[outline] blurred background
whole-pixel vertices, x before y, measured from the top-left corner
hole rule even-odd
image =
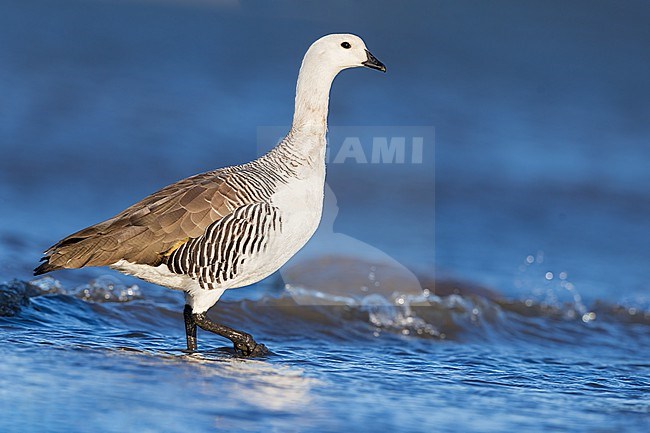
[[[650,186],[650,100],[649,4],[644,1],[554,1],[422,1],[399,5],[388,2],[275,2],[200,0],[189,1],[157,0],[4,0],[0,10],[0,188],[3,278],[26,277],[44,248],[65,235],[106,218],[158,188],[195,173],[250,160],[274,143],[258,130],[271,125],[281,132],[290,126],[296,75],[303,53],[313,40],[332,31],[361,34],[371,51],[389,67],[386,75],[366,70],[349,71],[337,78],[331,94],[330,129],[349,126],[358,136],[373,135],[372,126],[396,127],[397,135],[408,135],[411,127],[433,127],[436,136],[425,141],[424,164],[360,164],[353,159],[330,165],[328,182],[338,197],[339,213],[335,229],[374,245],[418,272],[442,272],[519,294],[521,270],[528,256],[543,253],[545,261],[539,272],[566,272],[587,296],[600,297],[643,294],[648,288]]]
[[[358,426],[363,431],[454,431],[643,431],[647,428],[650,306],[650,3],[645,0],[354,1],[118,0],[1,0],[0,5],[0,282],[15,280],[0,291],[1,338],[2,360],[0,406],[20,409],[0,416],[1,431],[69,431],[70,420],[104,431],[125,431],[144,420],[144,431],[183,431],[215,425],[255,432],[260,421],[272,431],[303,431],[313,420],[323,432]],[[297,71],[306,48],[321,35],[347,31],[362,36],[371,52],[387,66],[388,73],[360,69],[344,72],[334,82],[330,103],[330,162],[323,229],[283,272],[246,290],[228,292],[213,313],[252,333],[280,355],[258,363],[224,362],[231,352],[203,352],[198,359],[183,356],[182,295],[100,269],[58,272],[36,285],[49,296],[32,297],[28,282],[43,250],[70,233],[107,218],[159,188],[196,173],[251,160],[269,148],[290,128]],[[373,141],[404,138],[406,159],[372,163]],[[357,139],[362,153],[336,159],[350,138]],[[226,344],[202,333],[203,349]],[[371,297],[358,276],[381,288]],[[413,143],[422,143],[421,161],[412,160]],[[373,264],[389,263],[390,272]]]

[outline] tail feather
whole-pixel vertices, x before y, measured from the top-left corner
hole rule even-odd
[[[111,239],[90,237],[84,239],[79,237],[71,239],[66,238],[50,248],[45,252],[45,256],[41,259],[44,263],[40,264],[34,271],[34,275],[40,275],[52,271],[60,269],[80,268],[86,266],[105,266],[118,260],[112,256],[115,255],[113,251],[115,240]],[[105,249],[108,245],[109,249]]]
[[[44,262],[34,269],[33,274],[36,276],[41,275],[56,270],[63,269],[69,266],[64,265],[65,261],[61,260],[64,255],[68,255],[72,246],[74,252],[74,247],[84,240],[83,238],[73,237],[71,236],[60,241],[46,250],[43,257],[39,261]]]
[[[49,257],[45,257],[40,260],[45,262],[41,263],[38,267],[34,269],[33,275],[36,276],[44,274],[55,270],[62,269],[62,267],[50,264],[49,261]]]
[[[81,268],[87,266],[105,266],[110,265],[124,258],[141,263],[159,263],[161,256],[156,247],[157,240],[147,228],[142,226],[108,227],[106,222],[82,230],[65,238],[46,250],[42,259],[43,263],[34,270],[34,275],[39,275],[56,270]],[[154,248],[146,248],[153,245]],[[166,245],[162,245],[163,250]]]

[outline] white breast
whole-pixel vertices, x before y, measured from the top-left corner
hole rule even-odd
[[[322,163],[322,169],[312,170],[309,176],[300,179],[292,178],[288,183],[280,185],[277,190],[271,197],[271,204],[279,209],[281,217],[281,229],[270,233],[268,245],[266,249],[249,260],[239,276],[229,284],[230,288],[240,287],[255,283],[275,272],[305,245],[315,232],[320,222],[323,206],[325,169]]]

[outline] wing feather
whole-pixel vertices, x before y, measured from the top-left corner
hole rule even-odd
[[[237,174],[237,166],[228,168],[196,175],[168,186],[158,191],[129,207],[114,217],[79,231],[65,238],[46,250],[42,265],[35,270],[35,275],[63,268],[77,268],[85,266],[104,266],[113,264],[122,259],[135,263],[155,266],[161,263],[165,253],[181,241],[200,237],[210,225],[220,220],[238,208],[247,204],[246,198],[235,189],[237,184],[227,180]]]

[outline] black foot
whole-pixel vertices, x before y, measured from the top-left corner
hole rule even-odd
[[[262,344],[257,344],[251,335],[213,322],[206,317],[205,313],[200,313],[196,314],[191,314],[191,320],[194,325],[206,330],[227,338],[233,342],[235,351],[246,357],[262,356],[269,353],[268,349]],[[196,350],[196,339],[191,340],[188,333],[188,351],[192,349],[191,344],[193,344],[193,350]]]
[[[269,351],[264,344],[256,343],[252,336],[246,333],[242,333],[242,338],[233,340],[235,350],[239,352],[246,357],[254,357],[267,355]]]

